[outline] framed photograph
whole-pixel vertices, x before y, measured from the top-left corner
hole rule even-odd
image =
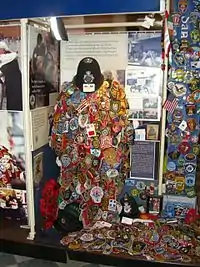
[[[161,210],[162,202],[162,197],[160,196],[149,196],[148,201],[148,213],[158,215],[156,214],[160,214]]]
[[[160,32],[161,31],[157,32],[147,31],[149,32],[129,32],[128,35],[128,65],[139,66],[157,67],[159,68],[162,63],[162,58],[161,53],[162,53],[160,44],[161,42],[162,37],[162,33]]]
[[[132,98],[145,96],[148,98],[151,96],[161,96],[162,92],[162,88],[161,84],[162,78],[162,73],[160,69],[161,68],[140,67],[134,67],[128,66],[125,73],[125,90],[127,98]]]
[[[146,135],[147,140],[158,140],[159,134],[159,125],[155,124],[147,124]]]
[[[34,169],[34,178],[33,176],[35,184],[37,184],[38,185],[43,177],[43,153],[40,153],[35,156],[34,157],[33,163]]]
[[[129,118],[130,120],[147,121],[158,121],[160,120],[161,106],[161,100],[159,96],[151,96],[147,97],[141,96],[143,97],[128,97],[129,107]]]

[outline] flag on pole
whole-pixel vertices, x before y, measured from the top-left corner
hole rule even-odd
[[[173,30],[173,23],[170,22],[168,11],[165,11],[164,27],[164,46],[165,56],[167,56],[168,58],[170,51],[171,46],[170,39],[170,30]]]
[[[178,99],[171,94],[170,94],[167,99],[163,105],[163,108],[167,110],[168,112],[173,113],[176,108],[178,105]]]
[[[78,113],[80,113],[89,106],[89,104],[87,100],[85,99],[83,99],[80,104],[77,108],[78,109],[76,109]]]

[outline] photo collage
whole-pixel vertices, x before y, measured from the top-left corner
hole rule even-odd
[[[158,171],[157,173],[158,164],[157,159],[159,151],[159,130],[161,114],[162,81],[162,72],[161,67],[162,61],[161,52],[161,32],[130,32],[128,35],[128,66],[125,73],[125,89],[129,104],[129,118],[133,121],[133,125],[135,130],[135,142],[131,151],[131,164],[130,179],[126,181],[124,190],[133,196],[144,211],[148,211],[149,198],[155,198],[157,202],[158,188]]]
[[[20,27],[11,25],[6,27],[0,27],[0,123],[0,128],[1,132],[0,139],[0,166],[1,170],[0,179],[0,209],[4,216],[9,218],[22,219],[27,217],[25,170],[25,145],[23,119],[22,91],[21,66],[21,56],[20,54],[21,50]]]

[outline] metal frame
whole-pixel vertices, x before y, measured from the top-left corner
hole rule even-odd
[[[166,119],[167,113],[165,109],[162,109],[161,121],[161,125],[160,140],[161,140],[160,145],[160,154],[159,173],[159,183],[158,192],[160,196],[162,194],[164,190],[163,181],[163,168],[164,164],[165,148],[165,137]],[[165,53],[164,61],[165,67],[165,68],[163,76],[163,82],[162,99],[162,103],[163,105],[167,97],[167,89],[168,71],[168,58]],[[166,10],[169,14],[170,10],[170,0],[166,0]],[[165,48],[164,46],[164,50],[166,50]]]
[[[30,230],[29,234],[27,239],[32,240],[35,238],[35,220],[34,195],[33,176],[33,172],[32,151],[31,147],[32,139],[32,133],[31,116],[29,102],[29,74],[28,43],[28,30],[27,32],[28,19],[21,19],[21,63],[22,81],[23,103],[24,125],[25,148],[25,156],[26,178],[26,186],[27,196],[28,218],[28,226]]]
[[[34,24],[35,27],[42,28],[46,28],[47,31],[49,27],[47,23],[39,19],[21,19],[21,59],[22,82],[23,94],[24,127],[25,144],[26,164],[26,177],[27,175],[26,184],[27,195],[28,215],[28,225],[30,230],[29,234],[27,238],[31,240],[35,239],[35,218],[34,197],[33,174],[32,149],[32,132],[31,117],[31,113],[29,105],[29,73],[28,42],[28,24]],[[90,24],[70,25],[66,25],[66,28],[70,30],[77,29],[113,28],[122,27],[139,27],[143,25],[143,21],[139,21],[137,22],[130,22],[108,23],[94,23]],[[163,193],[162,192],[163,170],[164,157],[165,151],[165,133],[166,111],[162,109],[161,130],[160,154],[159,179],[159,194]],[[163,103],[166,98],[166,88],[168,69],[168,60],[165,56],[165,65],[166,67],[163,76]],[[162,21],[156,21],[154,26],[162,26]],[[170,0],[167,0],[166,8],[169,10],[169,4]]]

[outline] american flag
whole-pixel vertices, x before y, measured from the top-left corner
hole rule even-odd
[[[172,31],[173,23],[170,22],[169,15],[167,11],[165,11],[164,27],[164,44],[165,56],[167,56],[168,58],[170,51],[171,46],[170,39],[170,31]]]
[[[83,100],[82,100],[80,104],[76,109],[78,113],[81,113],[84,109],[88,107],[89,105],[88,101],[85,99]]]
[[[178,105],[178,99],[171,94],[170,93],[167,99],[163,105],[163,108],[167,110],[168,112],[173,113],[176,108]]]

